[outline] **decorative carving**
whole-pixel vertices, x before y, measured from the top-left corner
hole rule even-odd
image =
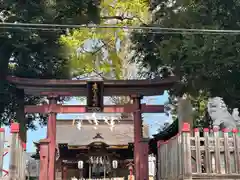
[[[213,127],[220,127],[222,130],[222,128],[226,128],[231,129],[236,128],[236,122],[232,115],[228,112],[227,107],[225,103],[221,97],[215,97],[213,98],[209,98],[209,99],[208,103],[207,108],[209,115],[211,118],[213,122]]]
[[[92,138],[95,139],[104,139],[101,135],[101,133],[96,133],[96,135]]]

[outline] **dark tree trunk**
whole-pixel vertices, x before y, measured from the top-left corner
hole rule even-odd
[[[6,92],[7,84],[8,84],[6,79],[8,72],[8,66],[10,58],[12,54],[13,50],[14,49],[12,45],[5,42],[6,43],[1,43],[2,45],[0,47],[0,114],[2,114],[4,112],[4,108],[6,104],[6,98],[8,98],[8,96],[6,94],[7,90]]]

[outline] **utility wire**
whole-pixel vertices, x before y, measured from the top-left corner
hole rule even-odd
[[[192,32],[199,33],[216,33],[234,34],[240,34],[240,30],[228,30],[208,29],[197,29],[177,28],[164,28],[157,26],[127,26],[107,25],[96,25],[92,24],[86,25],[81,25],[53,24],[45,24],[25,23],[6,23],[2,22],[4,23],[0,23],[0,28],[11,29],[19,28],[24,29],[32,29],[32,28],[41,30],[48,29],[54,29],[55,31],[59,29],[60,30],[66,29],[70,29],[79,28],[77,29],[86,28],[110,28],[123,29],[140,30],[159,30],[156,32],[160,31],[169,32],[188,33],[186,32],[194,33]],[[153,31],[153,33],[157,33],[154,31]]]
[[[135,29],[134,33],[152,34],[174,34],[191,35],[240,35],[240,31],[238,32],[205,32],[201,31],[197,32],[189,31],[175,31],[157,30],[151,30],[145,31],[138,29],[136,29],[140,31],[136,31]],[[53,32],[67,30],[63,28],[49,28],[31,27],[15,27],[17,26],[11,27],[4,27],[0,25],[0,29],[9,29],[24,30],[28,30],[47,31]]]

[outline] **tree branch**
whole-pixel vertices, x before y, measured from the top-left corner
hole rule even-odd
[[[122,21],[127,20],[131,20],[138,19],[142,24],[143,25],[148,25],[141,19],[139,18],[141,17],[135,16],[130,17],[122,16],[102,16],[101,19],[109,20],[110,19],[114,19]]]
[[[109,19],[107,20],[112,19],[116,19],[121,21],[126,20],[132,20],[136,17],[131,17],[117,16],[102,16],[101,19]]]

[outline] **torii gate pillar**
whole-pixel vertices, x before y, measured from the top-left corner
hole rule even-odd
[[[142,124],[141,107],[141,100],[142,98],[143,97],[135,95],[137,96],[131,96],[133,100],[134,112],[133,111],[134,129],[134,172],[135,178],[133,179],[140,180],[140,160],[141,154],[140,156],[141,150],[140,152],[141,145],[140,140],[141,142],[142,134]]]
[[[149,150],[148,145],[149,139],[142,138],[141,143],[140,141],[141,146],[139,150],[140,150],[141,154],[140,155],[140,180],[148,180],[149,178],[149,171],[148,167],[149,169],[148,158],[148,152]]]
[[[50,107],[52,106],[56,106],[57,102],[57,96],[50,96],[52,97],[48,97],[49,101],[49,107],[50,111],[48,115],[47,135],[47,138],[50,140],[49,145],[49,159],[48,176],[49,180],[55,180],[55,170],[56,152],[56,115],[57,115],[56,113],[51,111],[53,108]]]
[[[21,140],[25,143],[27,142],[26,131],[26,121],[24,109],[24,96],[25,98],[24,90],[22,89],[17,89],[16,92],[16,119],[20,124],[20,132],[19,132]]]

